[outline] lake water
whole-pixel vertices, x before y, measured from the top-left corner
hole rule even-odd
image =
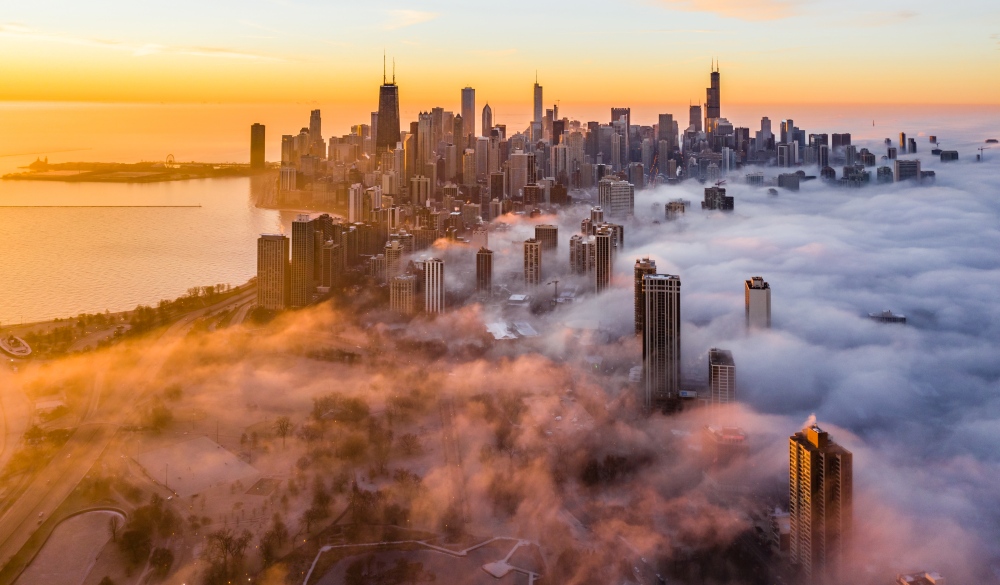
[[[289,234],[294,213],[255,208],[248,177],[145,184],[122,184],[3,181],[0,185],[0,205],[25,207],[0,207],[0,324],[34,321],[88,312],[125,310],[182,295],[189,287],[222,283],[241,284],[256,274],[256,240],[260,233],[284,231]],[[200,205],[192,208],[140,207],[26,207],[30,206],[123,206]]]

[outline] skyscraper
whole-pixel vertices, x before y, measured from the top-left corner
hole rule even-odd
[[[700,105],[691,105],[689,108],[689,128],[693,128],[695,132],[702,132],[702,121],[701,117],[702,109]]]
[[[481,131],[483,136],[489,137],[491,129],[493,128],[493,116],[492,109],[488,103],[484,106],[482,113],[482,126]]]
[[[524,241],[524,278],[526,286],[536,286],[540,284],[541,276],[541,242],[534,238]]]
[[[477,253],[476,262],[476,288],[478,292],[489,294],[492,290],[493,252],[485,247],[481,247]]]
[[[654,261],[647,257],[636,260],[634,268],[634,309],[635,331],[637,336],[642,335],[645,329],[645,283],[644,276],[656,273],[656,266]]]
[[[535,226],[535,239],[539,241],[543,250],[556,250],[558,247],[558,228],[556,225],[548,224],[540,224]]]
[[[269,310],[281,310],[288,307],[290,299],[289,239],[285,236],[278,234],[262,234],[258,240],[257,253],[257,306]]]
[[[912,179],[921,180],[921,160],[910,160],[896,159],[894,162],[894,173],[895,181],[898,182]]]
[[[771,328],[771,291],[768,283],[760,276],[755,276],[745,282],[745,299],[746,321],[747,328]]]
[[[723,405],[736,401],[735,367],[732,353],[728,350],[713,348],[709,352],[709,369],[710,401],[711,405]]]
[[[595,236],[596,240],[595,275],[595,291],[599,293],[610,287],[612,282],[614,253],[616,237],[613,229],[606,226],[597,228]]]
[[[626,181],[622,181],[609,177],[605,177],[598,182],[598,204],[607,214],[609,218],[624,218],[634,214],[634,186]]]
[[[676,146],[677,140],[677,136],[674,130],[673,114],[660,114],[658,118],[657,134],[656,138],[657,142],[666,141],[668,148],[666,152],[659,152],[660,169],[666,168],[664,162]]]
[[[715,132],[718,121],[721,116],[720,74],[718,68],[717,63],[713,63],[710,79],[710,87],[706,89],[705,120],[705,132]]]
[[[310,112],[309,135],[311,144],[323,143],[322,135],[321,112],[318,108]]]
[[[542,124],[544,112],[543,111],[543,88],[538,84],[537,75],[536,73],[536,80],[533,89],[533,96],[534,100],[533,105],[533,122],[540,125]]]
[[[521,151],[516,151],[509,157],[508,166],[509,179],[507,183],[509,198],[514,199],[519,199],[525,186],[529,184],[534,184],[536,180],[536,161],[534,153],[525,153]]]
[[[299,214],[292,224],[291,287],[291,307],[304,307],[311,302],[314,289],[315,241],[314,223],[308,214]]]
[[[376,132],[376,152],[379,153],[394,150],[401,138],[400,131],[399,102],[398,86],[396,85],[394,71],[392,81],[387,83],[384,71],[383,83],[380,88],[379,97],[379,105],[377,119],[378,126]]]
[[[437,258],[432,258],[424,262],[424,281],[425,311],[429,313],[439,313],[444,312],[445,307],[444,280],[444,264],[442,260]]]
[[[261,169],[265,168],[265,126],[258,123],[251,125],[250,160],[250,165],[251,169]]]
[[[653,274],[644,276],[645,282],[645,306],[643,346],[645,385],[645,406],[647,410],[662,402],[671,402],[679,396],[681,348],[680,277],[675,275]]]
[[[464,123],[463,138],[467,140],[469,136],[476,137],[475,106],[475,90],[469,86],[461,90],[461,105],[462,103],[461,115]]]
[[[390,309],[405,315],[409,315],[414,313],[416,308],[415,299],[416,281],[416,277],[410,273],[405,275],[398,275],[390,278]]]
[[[465,128],[464,115],[458,114],[453,118],[452,136],[453,144],[457,146],[457,151],[460,156],[467,147],[469,143],[468,137],[465,133]]]
[[[821,576],[836,579],[853,531],[853,483],[852,454],[831,440],[815,423],[789,438],[789,479],[790,561],[800,567],[807,579]]]

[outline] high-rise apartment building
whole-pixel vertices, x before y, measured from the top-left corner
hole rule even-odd
[[[832,441],[826,432],[814,424],[789,437],[789,477],[790,561],[799,567],[807,579],[815,577],[831,579],[835,583],[853,533],[853,484],[852,453]]]
[[[745,281],[745,301],[746,323],[747,328],[771,328],[771,291],[768,283],[760,276],[755,276]]]
[[[631,183],[609,177],[605,177],[598,182],[598,204],[610,218],[624,218],[634,214],[634,187]]]
[[[464,123],[463,134],[463,139],[467,140],[471,137],[476,137],[475,106],[475,88],[467,87],[461,90],[461,115]]]
[[[415,297],[416,289],[416,276],[411,274],[399,275],[390,278],[390,309],[401,314],[408,315],[415,313],[416,307]]]
[[[524,241],[524,281],[527,286],[536,286],[540,284],[541,278],[541,242],[534,238]]]
[[[522,151],[516,151],[509,157],[508,166],[509,179],[507,182],[509,197],[513,199],[519,199],[525,186],[529,184],[534,184],[536,180],[536,161],[534,153],[526,153]]]
[[[736,402],[735,365],[731,351],[712,347],[709,352],[709,371],[710,405],[722,405]]]
[[[492,292],[493,256],[493,252],[485,247],[481,247],[476,256],[476,288],[478,292],[489,294]]]
[[[645,406],[647,410],[660,403],[668,403],[679,397],[681,353],[681,332],[680,277],[675,275],[653,274],[644,276],[645,284],[645,307],[643,345],[645,385]]]
[[[540,224],[535,226],[535,239],[539,241],[543,250],[556,250],[558,247],[558,228],[556,225],[548,224]]]
[[[644,276],[656,273],[656,266],[654,261],[647,257],[643,258],[637,259],[634,266],[634,309],[635,331],[637,336],[642,335],[645,329],[645,283]]]
[[[591,235],[582,235],[576,234],[571,237],[569,242],[570,254],[570,271],[574,274],[586,274],[592,272],[596,266],[596,238]]]
[[[266,165],[265,160],[265,126],[258,123],[251,125],[250,169],[264,169]]]
[[[291,274],[289,260],[289,241],[286,236],[278,234],[262,234],[258,240],[257,253],[257,306],[269,310],[281,310],[287,308],[290,302],[290,294]]]
[[[611,286],[613,273],[613,263],[616,244],[616,235],[614,230],[607,226],[602,226],[596,229],[595,238],[595,291],[598,293],[602,292]]]
[[[402,267],[403,245],[399,240],[386,241],[383,252],[386,262],[386,278],[390,279],[400,274]]]
[[[299,214],[296,220],[292,221],[291,290],[291,307],[304,307],[312,301],[312,295],[314,291],[315,241],[315,230],[314,223],[308,214]]]
[[[377,117],[376,142],[376,152],[379,153],[394,150],[401,139],[400,129],[399,100],[398,87],[395,82],[394,73],[392,83],[386,82],[385,74],[379,94],[379,105]]]
[[[425,311],[428,313],[439,313],[444,312],[445,306],[445,296],[444,263],[441,259],[436,258],[432,258],[424,261],[424,291]]]

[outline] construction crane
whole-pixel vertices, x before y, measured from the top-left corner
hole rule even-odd
[[[720,187],[726,184],[727,181],[725,180],[720,180],[719,182],[718,180],[715,184],[716,187]]]
[[[978,149],[980,153],[979,157],[979,161],[982,162],[985,160],[984,155],[984,151],[985,149],[989,149],[991,147],[979,147]]]

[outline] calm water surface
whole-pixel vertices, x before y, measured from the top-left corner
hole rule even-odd
[[[0,324],[34,321],[88,312],[125,310],[182,295],[189,287],[222,283],[242,284],[256,273],[256,240],[260,233],[288,230],[295,213],[259,209],[254,206],[247,177],[148,184],[118,184],[0,181],[0,205],[26,207],[0,207]],[[137,205],[201,205],[194,208],[136,207],[109,208],[89,207],[29,207],[26,206]]]

